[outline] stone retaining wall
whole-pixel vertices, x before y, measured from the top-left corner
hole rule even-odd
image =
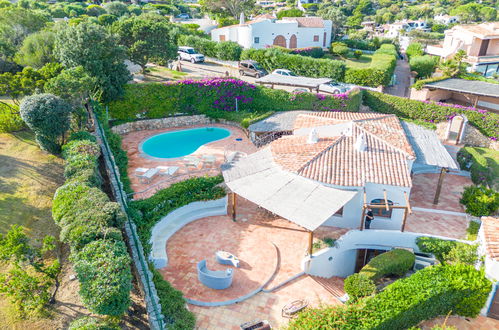
[[[122,135],[137,131],[160,129],[196,125],[206,125],[218,123],[237,127],[243,129],[238,123],[229,121],[223,119],[215,120],[203,115],[194,115],[190,116],[179,116],[155,119],[148,119],[125,123],[112,127],[111,129],[114,133]]]
[[[499,141],[494,141],[484,135],[476,128],[468,123],[465,128],[464,137],[461,143],[468,146],[479,147],[483,147],[490,148],[495,150],[499,150]],[[449,123],[446,120],[445,122],[436,123],[437,128],[436,132],[438,137],[442,140],[446,140],[447,128]]]

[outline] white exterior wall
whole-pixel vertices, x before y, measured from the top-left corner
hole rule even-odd
[[[324,43],[324,33],[326,33],[326,38],[325,47],[329,47],[331,42],[332,21],[328,20],[324,20],[324,27],[318,28],[298,27],[298,23],[294,21],[286,21],[284,20],[272,22],[271,20],[267,19],[249,25],[239,26],[236,25],[213,30],[211,33],[213,41],[220,41],[220,35],[224,35],[226,41],[232,41],[236,42],[245,48],[250,48],[261,49],[273,45],[274,38],[281,34],[286,40],[286,47],[290,46],[290,39],[293,34],[297,36],[297,48],[314,47],[323,47]],[[319,40],[314,42],[314,35],[319,36]],[[254,37],[259,38],[259,43],[254,43]]]
[[[343,207],[343,216],[333,216],[326,221],[324,225],[345,228],[359,228],[361,222],[362,208],[364,200],[363,190],[359,188],[359,193]],[[366,191],[366,196],[368,204],[375,199],[384,199],[384,190],[386,190],[388,200],[392,201],[394,205],[405,206],[406,202],[404,195],[405,191],[409,199],[410,196],[410,187],[404,187],[367,183],[365,187]],[[375,216],[371,223],[371,229],[396,230],[400,230],[402,224],[404,209],[393,209],[391,218]],[[342,187],[334,187],[338,189]]]

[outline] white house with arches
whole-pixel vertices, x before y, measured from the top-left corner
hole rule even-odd
[[[266,15],[260,15],[249,21],[245,21],[243,17],[238,24],[224,27],[212,30],[211,35],[213,41],[232,41],[236,42],[245,48],[254,48],[259,49],[268,47],[274,45],[292,49],[296,48],[317,47],[328,48],[331,42],[332,20],[325,20],[319,17],[285,17],[280,20],[268,14]]]

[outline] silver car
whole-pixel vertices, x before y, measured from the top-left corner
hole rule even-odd
[[[319,85],[319,91],[325,92],[333,94],[340,94],[348,92],[352,87],[350,85],[344,84],[337,82],[332,81],[327,83]]]
[[[181,46],[178,50],[178,56],[179,60],[184,60],[189,61],[192,63],[201,62],[201,63],[205,61],[205,58],[203,54],[198,53],[195,49],[191,47]]]

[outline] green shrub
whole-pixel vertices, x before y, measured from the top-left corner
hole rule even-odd
[[[184,34],[179,36],[178,41],[178,46],[189,46],[195,48],[198,52],[202,53],[206,56],[216,58],[223,60],[227,60],[238,61],[240,58],[243,50],[241,46],[235,42],[229,41],[224,41],[220,42],[212,41],[206,38],[196,36],[192,35]]]
[[[316,59],[311,57],[288,54],[276,48],[270,48],[268,49],[244,49],[241,55],[241,60],[249,59],[254,60],[261,64],[269,72],[279,68],[286,68],[302,76],[321,78],[330,78],[339,81],[344,81],[346,66],[344,62],[336,60],[324,59]]]
[[[69,137],[68,139],[68,143],[69,142],[77,140],[87,140],[92,142],[96,142],[97,140],[95,136],[94,136],[90,133],[86,131],[78,131],[76,132],[72,132]]]
[[[223,60],[227,60],[238,61],[240,58],[242,52],[242,48],[238,43],[230,41],[223,41],[225,42],[220,42],[216,44],[215,49],[216,58]]]
[[[71,322],[69,326],[68,330],[119,330],[122,328],[117,325],[105,320],[98,319],[90,316],[86,316],[77,319]]]
[[[182,292],[175,289],[168,282],[164,280],[162,275],[153,267],[149,267],[153,275],[153,279],[161,306],[161,312],[165,317],[165,321],[168,326],[168,329],[176,330],[193,329],[195,328],[195,318],[193,313],[186,308],[186,304]]]
[[[356,273],[349,276],[345,279],[344,284],[344,289],[350,298],[355,301],[356,299],[364,297],[371,295],[375,292],[376,288],[374,281],[370,279],[367,275],[360,273]]]
[[[92,312],[105,315],[116,316],[121,316],[128,309],[130,302],[130,294],[132,277],[130,267],[131,261],[124,243],[106,240],[97,240],[87,244],[81,251],[71,256],[77,276],[80,283],[80,295],[85,306]]]
[[[416,241],[417,245],[421,252],[433,254],[437,260],[443,263],[454,263],[459,262],[474,265],[478,258],[476,250],[478,246],[450,240],[444,240],[437,238],[420,236]]]
[[[413,42],[407,47],[406,52],[407,57],[410,59],[414,56],[422,56],[424,53],[424,49],[422,44],[417,42]]]
[[[290,322],[289,329],[375,329],[406,329],[416,325],[421,321],[452,313],[467,317],[476,317],[484,306],[491,288],[491,283],[485,276],[484,272],[476,270],[473,266],[461,264],[454,265],[440,265],[427,267],[406,278],[400,279],[389,285],[381,292],[375,296],[367,297],[347,306],[336,306],[307,309]]]
[[[358,60],[363,54],[362,50],[355,50],[353,53],[354,58]]]
[[[481,224],[477,222],[472,220],[473,221],[470,221],[468,226],[467,229],[467,240],[475,241],[477,238],[478,234]]]
[[[25,97],[22,102],[20,108],[20,113],[23,120],[31,130],[35,133],[37,141],[42,149],[52,153],[59,153],[63,142],[63,137],[70,125],[70,114],[72,110],[70,105],[62,99],[52,94],[37,94]]]
[[[389,275],[403,276],[411,269],[415,261],[415,256],[412,252],[402,249],[395,249],[379,255],[370,260],[369,263],[364,266],[359,273],[365,275],[370,279],[374,281]]]
[[[19,113],[12,109],[0,103],[0,133],[6,133],[20,130],[26,127]]]
[[[303,16],[303,12],[299,9],[295,8],[292,9],[282,10],[277,13],[277,17],[279,20],[283,18],[284,17],[301,17]]]
[[[363,98],[364,104],[370,107],[372,111],[383,113],[389,113],[394,114],[403,119],[415,119],[435,123],[445,121],[456,114],[465,114],[472,125],[485,135],[491,138],[499,138],[499,131],[496,129],[499,124],[499,115],[491,112],[486,112],[482,110],[478,111],[471,110],[463,106],[430,102],[423,102],[376,92],[368,91],[363,91]]]
[[[427,78],[431,76],[435,70],[437,62],[436,63],[436,58],[429,55],[422,56],[412,56],[410,60],[410,65],[411,71],[417,72],[417,78]]]
[[[308,56],[314,58],[321,58],[324,56],[324,52],[323,48],[319,47],[310,47],[306,48],[297,48],[290,51],[289,52],[290,54],[294,54],[304,56]],[[282,49],[280,50],[284,51],[287,49]]]
[[[331,51],[332,54],[344,57],[348,54],[349,50],[348,46],[344,43],[340,42],[333,42],[330,47]]]
[[[461,200],[460,198],[460,203],[464,205],[466,209],[466,212],[474,216],[480,217],[481,216],[488,216],[497,213],[499,206],[499,192],[484,186],[470,186],[465,188]]]
[[[390,44],[383,44],[373,55],[370,67],[366,68],[355,68],[351,67],[347,68],[345,75],[345,81],[348,83],[364,86],[377,87],[381,85],[386,86],[390,83],[396,64],[398,54],[394,45]]]

